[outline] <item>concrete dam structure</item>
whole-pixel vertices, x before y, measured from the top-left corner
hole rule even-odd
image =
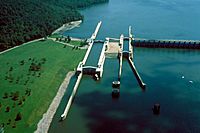
[[[154,39],[149,39],[135,38],[133,41],[132,45],[135,47],[139,47],[156,48],[174,48],[191,49],[200,49],[200,40],[172,40],[158,39],[152,40]]]
[[[61,119],[64,120],[67,116],[68,114],[74,98],[78,89],[79,83],[80,85],[81,80],[84,75],[92,75],[95,80],[99,80],[103,77],[104,64],[106,57],[113,57],[119,60],[118,73],[117,71],[118,79],[118,80],[112,82],[113,92],[111,93],[118,97],[119,91],[121,78],[122,76],[123,58],[127,60],[135,76],[140,87],[145,91],[146,85],[143,81],[135,65],[134,60],[134,48],[137,47],[158,48],[174,48],[195,49],[200,49],[200,41],[190,40],[162,40],[160,39],[154,40],[138,38],[134,38],[131,27],[129,27],[129,32],[128,37],[124,36],[123,34],[118,38],[110,38],[108,37],[104,39],[106,40],[96,40],[97,35],[102,23],[101,20],[97,25],[95,30],[91,37],[88,40],[88,48],[85,55],[84,59],[80,62],[76,70],[76,74],[77,80],[75,84],[72,92],[66,105],[66,107],[62,115],[61,114]]]

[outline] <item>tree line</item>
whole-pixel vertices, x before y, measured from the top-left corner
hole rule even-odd
[[[56,29],[61,26],[65,23],[72,21],[79,20],[83,20],[83,16],[76,10],[79,8],[83,8],[89,6],[93,4],[97,4],[100,3],[109,1],[107,0],[13,0],[1,0],[0,5],[0,52],[11,47],[22,44],[23,43],[35,39],[46,36],[52,33]]]

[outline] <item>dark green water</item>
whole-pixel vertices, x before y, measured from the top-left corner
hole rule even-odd
[[[89,55],[87,60],[86,61],[85,67],[86,66],[92,66],[97,67],[100,55],[102,50],[103,44],[104,43],[94,43]]]
[[[123,51],[129,51],[129,40],[125,40],[124,43],[123,47]]]
[[[52,122],[49,132],[54,133],[134,133],[132,132],[141,133],[200,133],[200,76],[200,51],[195,50],[157,49],[135,48],[134,51],[134,61],[140,75],[145,83],[147,84],[147,88],[145,92],[141,90],[127,61],[123,60],[123,66],[120,93],[120,99],[113,99],[111,95],[112,87],[112,81],[117,79],[118,71],[118,59],[107,58],[105,62],[103,77],[99,82],[94,81],[90,76],[84,76],[79,86],[78,91],[66,120],[59,122],[60,116],[63,112],[69,96],[73,88],[75,81],[75,76],[72,80]],[[111,37],[119,37],[121,33],[127,34],[129,24],[134,28],[135,37],[174,39],[199,39],[200,31],[200,10],[198,7],[200,1],[196,0],[164,0],[111,0],[108,4],[99,5],[81,11],[85,16],[85,20],[81,27],[65,33],[72,36],[83,37],[88,37],[90,36],[99,20],[103,21],[101,29],[97,38],[103,39],[108,36]],[[158,116],[153,115],[151,108],[156,103],[160,103],[161,107],[161,114]],[[193,80],[193,83],[188,82]]]

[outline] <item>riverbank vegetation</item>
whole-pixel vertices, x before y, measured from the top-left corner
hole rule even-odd
[[[107,0],[13,0],[1,0],[0,5],[0,51],[19,45],[25,42],[46,36],[52,33],[56,29],[63,25],[65,23],[77,20],[82,20],[83,16],[76,10],[80,8],[84,8],[93,4],[97,4],[100,3],[109,1]]]
[[[37,124],[42,117],[43,113],[46,112],[60,85],[68,72],[74,69],[83,58],[86,50],[74,49],[71,47],[63,47],[64,45],[60,43],[48,39],[31,43],[20,47],[6,53],[0,55],[0,90],[0,125],[6,133],[12,133],[14,132],[19,133],[25,132],[27,133],[36,131]]]

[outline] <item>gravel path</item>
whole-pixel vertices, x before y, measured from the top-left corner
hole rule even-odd
[[[61,84],[57,93],[49,107],[46,113],[43,114],[43,117],[39,122],[37,126],[37,130],[33,133],[47,133],[53,118],[55,113],[56,113],[56,111],[61,101],[63,96],[64,96],[66,89],[69,84],[71,78],[75,73],[74,71],[70,71],[66,76],[62,84]]]
[[[47,39],[50,39],[56,42],[59,43],[66,45],[73,48],[74,47],[76,46],[68,43],[57,41],[56,40],[56,38],[47,37],[49,38]],[[88,47],[88,45],[86,45],[82,47],[78,47],[78,48],[83,49],[87,49]],[[80,39],[76,39],[78,38],[74,39],[77,41],[82,40]]]

